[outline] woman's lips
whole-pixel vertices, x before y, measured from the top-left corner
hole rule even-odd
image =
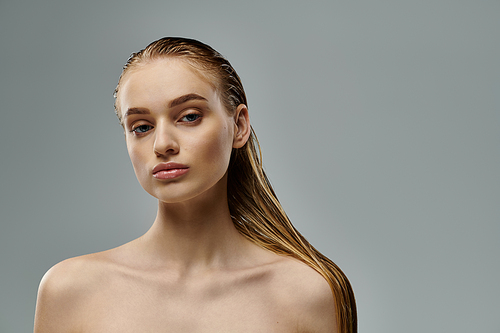
[[[185,165],[179,163],[171,162],[164,163],[160,163],[155,166],[152,171],[154,178],[161,179],[171,179],[179,177],[183,175],[189,171],[189,167]]]

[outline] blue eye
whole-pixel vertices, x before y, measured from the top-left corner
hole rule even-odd
[[[136,127],[130,131],[138,134],[144,133],[148,131],[153,127],[149,125],[141,125]]]
[[[181,120],[184,121],[189,122],[193,122],[197,120],[201,117],[201,115],[193,113],[194,114],[188,114],[182,117]]]

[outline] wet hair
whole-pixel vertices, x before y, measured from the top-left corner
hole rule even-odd
[[[347,278],[337,265],[314,248],[293,226],[281,205],[262,166],[262,157],[258,141],[252,127],[249,139],[242,148],[233,148],[228,169],[228,204],[232,220],[237,230],[245,237],[256,244],[279,255],[292,257],[305,263],[324,277],[330,285],[335,301],[337,322],[340,333],[357,333],[357,317],[355,300],[352,288]],[[143,65],[160,58],[181,59],[194,68],[200,74],[210,79],[228,113],[232,115],[240,103],[248,106],[242,83],[238,75],[227,59],[211,47],[197,40],[174,37],[165,37],[153,42],[141,51],[132,54],[125,64],[114,94],[115,98],[115,111],[122,125],[122,120],[116,98],[120,91],[120,85],[127,73]]]

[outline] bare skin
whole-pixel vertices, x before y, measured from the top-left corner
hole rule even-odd
[[[328,283],[310,267],[295,260],[277,255],[259,247],[241,236],[235,228],[231,219],[227,202],[227,164],[231,149],[240,147],[247,141],[250,131],[248,113],[245,106],[240,106],[234,115],[227,115],[210,84],[180,62],[158,60],[133,72],[125,80],[119,102],[123,111],[139,107],[150,112],[132,115],[124,120],[127,145],[136,174],[142,186],[159,200],[157,217],[149,231],[140,238],[114,249],[63,261],[49,270],[42,280],[39,291],[35,319],[35,333],[84,332],[337,332],[334,300]],[[160,162],[173,161],[187,165],[189,172],[174,179],[158,179],[152,176],[151,169]],[[188,94],[197,94],[205,100],[192,100],[175,107],[166,107],[173,99]],[[200,112],[200,118],[192,121],[196,117],[187,115]]]

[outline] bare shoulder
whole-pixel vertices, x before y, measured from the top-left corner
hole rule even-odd
[[[275,278],[273,279],[275,284],[273,288],[281,302],[288,305],[290,312],[298,321],[298,331],[303,332],[337,332],[335,309],[335,301],[330,286],[323,276],[315,270],[307,265],[295,259],[285,257],[275,264],[273,268]]]
[[[94,292],[100,278],[106,267],[104,254],[100,253],[72,258],[65,260],[55,265],[46,272],[41,281],[38,292],[35,319],[35,333],[50,332],[73,332],[77,326],[78,317],[81,316],[79,307],[84,303],[85,298],[90,296]]]
[[[78,257],[67,259],[55,265],[48,270],[42,278],[40,286],[53,291],[57,291],[61,289],[67,291],[68,287],[72,287],[77,286],[81,283],[87,283],[89,274],[96,273],[99,271],[99,262],[100,254],[91,254]]]

